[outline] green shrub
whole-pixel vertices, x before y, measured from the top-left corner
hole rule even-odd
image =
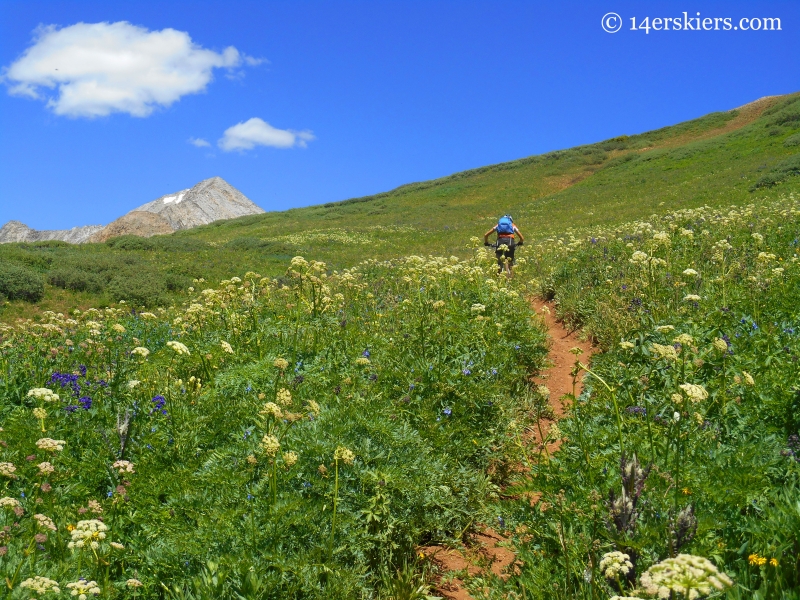
[[[180,252],[195,252],[201,250],[208,249],[209,245],[207,243],[192,237],[172,235],[155,236],[149,240],[153,243],[154,249],[167,251]]]
[[[138,269],[136,270],[127,270],[120,273],[111,280],[107,287],[107,292],[113,301],[125,300],[129,305],[146,307],[167,305],[169,301],[166,282],[163,276],[157,272]]]
[[[795,133],[797,134],[792,135],[785,140],[783,145],[786,147],[792,147],[800,145],[800,133]]]
[[[629,152],[629,153],[616,157],[606,162],[603,168],[608,169],[616,167],[631,161],[634,161],[638,159],[640,155],[636,152]]]
[[[20,263],[39,271],[49,269],[52,263],[53,257],[49,255],[20,244],[21,245],[9,245],[5,247],[0,247],[0,261],[7,261],[15,263]]]
[[[781,162],[758,180],[749,190],[754,191],[760,188],[775,186],[794,176],[800,175],[800,153],[793,155]]]
[[[163,277],[166,289],[173,292],[185,289],[192,285],[192,280],[188,277],[182,274],[170,272],[167,272]]]
[[[110,247],[128,251],[145,250],[151,250],[154,246],[150,238],[143,238],[138,236],[127,235],[109,239],[105,244]]]
[[[38,249],[50,249],[67,248],[74,247],[74,244],[67,242],[59,240],[42,240],[40,241],[26,243],[25,245],[31,248]]]
[[[50,285],[64,289],[83,292],[86,291],[96,293],[103,291],[108,281],[99,274],[83,270],[73,266],[65,266],[59,267],[49,272],[47,278]]]
[[[42,277],[39,273],[31,269],[8,262],[2,262],[0,265],[0,293],[11,300],[24,300],[30,302],[38,302],[44,296],[44,285]]]

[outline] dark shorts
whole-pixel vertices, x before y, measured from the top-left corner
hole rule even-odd
[[[516,243],[514,238],[498,238],[496,249],[496,256],[499,266],[503,265],[506,259],[510,260],[512,265],[514,264],[514,258]]]

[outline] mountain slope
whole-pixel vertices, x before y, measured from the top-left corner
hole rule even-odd
[[[519,225],[547,236],[570,227],[632,219],[659,211],[702,205],[741,202],[797,189],[797,181],[790,179],[780,185],[750,192],[752,185],[771,168],[800,150],[786,141],[800,130],[800,93],[763,99],[734,110],[710,115],[662,129],[466,171],[435,180],[405,185],[386,193],[233,221],[210,228],[199,228],[186,235],[220,243],[242,236],[284,240],[287,221],[296,235],[308,230],[359,229],[377,226],[412,226],[422,234],[436,232],[437,245],[449,252],[463,244],[464,235],[482,234],[499,214],[511,211]],[[325,250],[312,242],[301,247]]]
[[[0,228],[0,243],[26,242],[57,241],[64,241],[72,243],[82,243],[86,241],[94,234],[103,229],[103,225],[91,225],[79,227],[75,227],[67,230],[35,230],[20,222],[12,219]]]
[[[159,214],[137,210],[134,210],[119,218],[91,236],[87,241],[94,243],[101,243],[113,238],[125,235],[131,235],[141,237],[149,237],[156,235],[173,233],[174,229],[168,220]]]
[[[0,259],[30,266],[52,283],[38,308],[16,303],[1,318],[34,314],[36,310],[62,310],[72,306],[86,307],[116,301],[122,288],[138,294],[148,302],[166,302],[201,277],[211,281],[252,271],[275,277],[285,273],[289,260],[296,255],[327,262],[332,269],[351,266],[367,258],[385,259],[409,254],[466,256],[470,251],[470,238],[482,235],[502,213],[511,212],[532,247],[538,239],[559,235],[572,228],[629,221],[676,209],[750,203],[800,193],[800,177],[795,176],[800,158],[800,94],[762,99],[735,110],[710,115],[662,129],[458,173],[440,179],[406,185],[386,193],[310,207],[240,217],[146,239],[124,235],[103,243],[60,248],[49,244],[0,246]],[[165,214],[187,202],[189,190],[179,201],[148,203]],[[69,277],[52,274],[70,264]],[[125,274],[126,282],[113,283]]]

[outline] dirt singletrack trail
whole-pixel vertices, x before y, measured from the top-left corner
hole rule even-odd
[[[556,320],[555,311],[553,304],[536,298],[532,304],[538,314],[543,320],[547,328],[552,343],[548,356],[549,366],[543,370],[534,380],[539,383],[547,386],[550,391],[550,400],[556,419],[563,416],[565,408],[562,396],[573,393],[573,378],[571,372],[577,358],[587,365],[594,351],[591,343],[585,340],[579,340],[579,330],[569,330],[561,323]],[[580,376],[574,389],[577,397],[583,389]],[[584,353],[578,357],[569,351],[576,347],[580,348]]]
[[[475,600],[465,589],[463,576],[476,576],[488,569],[499,577],[505,578],[518,568],[516,556],[510,540],[490,527],[479,527],[479,532],[471,536],[471,543],[461,548],[454,548],[442,546],[429,546],[421,548],[420,552],[438,566],[441,575],[434,592],[449,600]],[[580,340],[578,331],[570,331],[561,323],[557,321],[552,303],[539,299],[534,299],[531,304],[547,328],[551,341],[551,347],[548,354],[548,365],[534,379],[535,383],[546,386],[550,391],[550,401],[556,421],[565,414],[566,407],[564,395],[573,393],[573,378],[571,372],[577,356],[569,351],[578,346],[583,352],[579,359],[585,364],[589,362],[594,349],[588,341]],[[531,431],[528,442],[533,451],[541,444],[539,431]],[[548,452],[556,451],[560,445],[560,439],[547,444]],[[575,394],[580,395],[582,387],[580,379],[576,382]],[[547,436],[550,422],[543,422],[543,435]]]

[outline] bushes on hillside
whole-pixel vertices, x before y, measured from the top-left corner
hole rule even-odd
[[[103,291],[107,281],[99,274],[86,271],[73,266],[62,266],[50,271],[47,276],[48,283],[53,286],[73,291],[98,293]]]
[[[112,248],[131,251],[134,250],[149,250],[153,249],[154,245],[150,239],[131,235],[124,235],[106,241],[106,245]]]
[[[786,147],[800,146],[800,133],[795,133],[797,134],[792,135],[785,140],[783,145]]]
[[[111,280],[106,289],[107,293],[114,302],[124,300],[131,305],[148,307],[169,305],[169,298],[167,294],[167,286],[164,278],[158,273],[150,271],[136,269],[121,272]]]
[[[794,176],[800,175],[800,153],[791,156],[778,164],[767,173],[760,178],[749,190],[754,191],[760,188],[775,186]]]
[[[44,284],[42,276],[36,271],[11,263],[0,263],[0,295],[12,300],[24,300],[30,302],[38,302],[44,296]]]
[[[195,238],[172,235],[155,236],[148,240],[153,244],[153,248],[157,250],[180,252],[195,252],[200,250],[209,249],[209,244]]]

